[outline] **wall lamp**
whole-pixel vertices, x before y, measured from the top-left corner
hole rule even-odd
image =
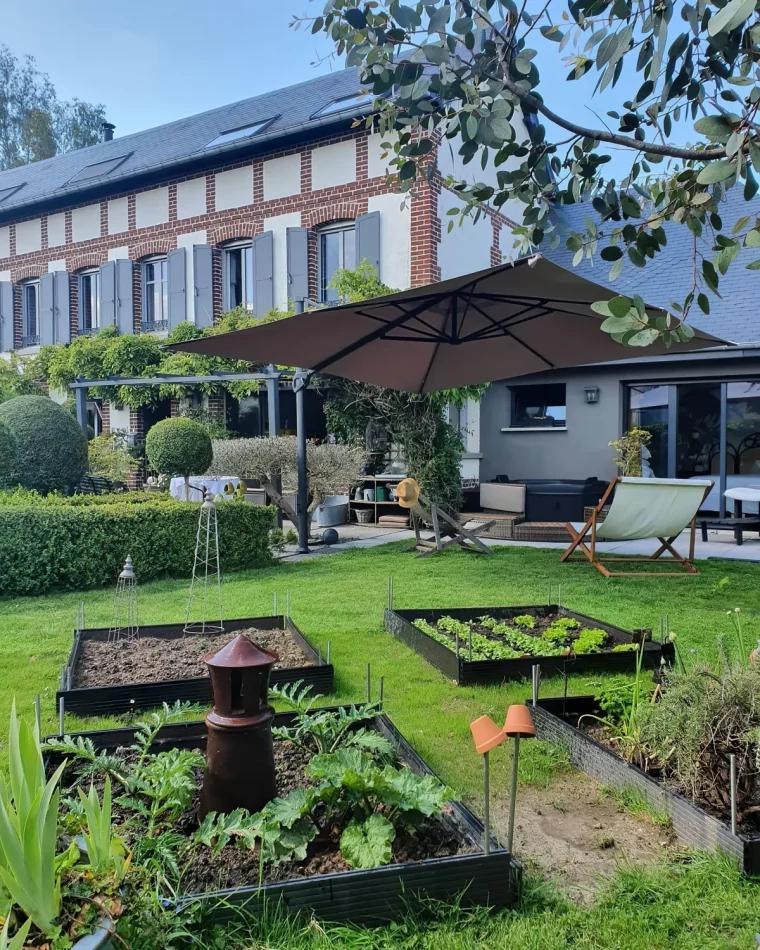
[[[584,388],[585,402],[588,404],[594,404],[599,402],[599,386],[588,386]]]

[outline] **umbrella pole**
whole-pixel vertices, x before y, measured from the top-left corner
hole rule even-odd
[[[304,393],[309,381],[311,374],[298,368],[293,380],[293,388],[295,392],[296,411],[297,447],[297,507],[298,553],[308,553],[309,547],[308,485],[307,480],[305,415],[304,408]],[[304,300],[296,300],[294,309],[296,313],[304,313]]]

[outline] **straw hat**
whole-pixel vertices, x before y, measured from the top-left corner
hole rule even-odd
[[[399,483],[396,490],[399,505],[405,508],[413,508],[418,502],[420,492],[418,483],[412,478],[406,478]]]

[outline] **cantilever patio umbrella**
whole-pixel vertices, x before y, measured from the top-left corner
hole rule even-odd
[[[173,349],[260,363],[289,365],[409,392],[422,393],[520,376],[550,369],[634,358],[643,350],[620,345],[599,328],[603,318],[589,308],[593,301],[609,299],[617,294],[537,255],[520,261],[368,301],[297,314],[286,320],[173,345]],[[308,534],[306,508],[305,435],[301,424],[299,434],[299,547],[304,551]],[[698,331],[692,340],[679,346],[679,350],[694,350],[726,342]],[[296,379],[297,413],[302,420],[302,393],[304,379]],[[664,355],[668,349],[659,341],[646,348],[647,355]]]
[[[294,315],[287,320],[175,345],[176,349],[254,362],[296,366],[400,390],[421,393],[519,376],[556,368],[637,357],[644,351],[620,345],[599,328],[603,318],[590,309],[590,302],[613,298],[616,293],[538,256],[377,299]],[[693,350],[725,342],[700,331],[689,343],[680,345],[678,350]],[[669,351],[659,342],[646,348],[647,355],[662,355]]]

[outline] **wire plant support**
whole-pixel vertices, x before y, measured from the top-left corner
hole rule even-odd
[[[200,510],[192,575],[185,620],[184,634],[218,634],[224,632],[222,602],[217,509],[210,491],[207,489]],[[210,613],[212,610],[214,615],[212,620]]]
[[[131,557],[129,554],[117,581],[112,622],[109,631],[108,638],[109,642],[117,642],[122,640],[131,641],[137,639],[139,632],[137,589],[137,578],[135,574]],[[81,605],[77,617],[77,625],[80,632],[84,626],[84,605]]]

